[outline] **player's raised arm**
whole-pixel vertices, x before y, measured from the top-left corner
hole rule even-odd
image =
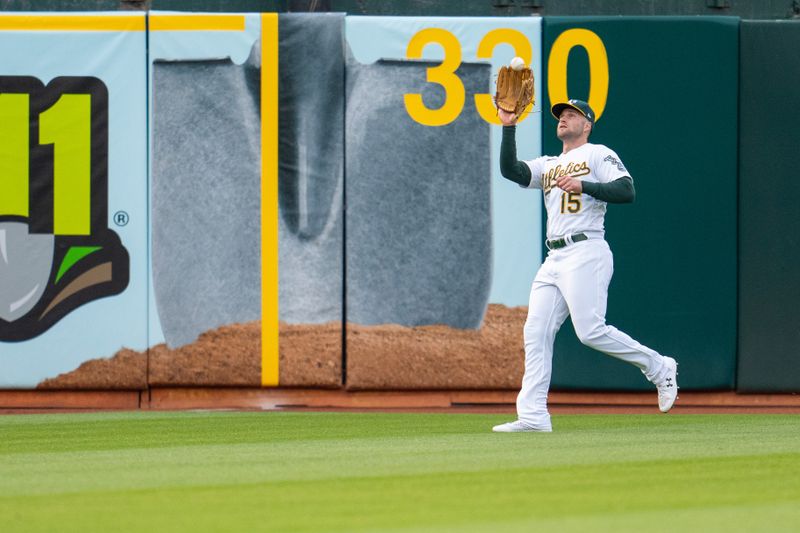
[[[527,188],[530,184],[532,175],[530,169],[527,164],[517,159],[516,142],[515,135],[517,115],[498,108],[498,116],[503,124],[503,132],[500,150],[500,165],[501,173],[505,178]]]

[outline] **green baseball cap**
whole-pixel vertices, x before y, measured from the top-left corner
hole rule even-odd
[[[551,114],[558,120],[564,109],[569,108],[573,109],[577,111],[587,118],[590,123],[594,124],[595,114],[587,102],[575,99],[571,99],[567,102],[557,103],[551,107]]]

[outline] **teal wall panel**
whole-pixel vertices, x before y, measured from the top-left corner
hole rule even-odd
[[[736,251],[738,47],[739,19],[726,17],[586,18],[547,17],[544,28],[544,55],[546,64],[555,40],[568,29],[579,28],[591,31],[602,40],[608,57],[609,84],[607,102],[590,141],[607,145],[617,152],[634,178],[638,197],[633,205],[609,205],[605,234],[615,255],[615,274],[609,293],[607,321],[646,345],[679,361],[680,385],[685,389],[725,389],[734,387],[736,358]],[[556,389],[652,389],[636,368],[584,347],[576,340],[568,320],[557,337],[552,387]],[[590,82],[596,84],[591,97],[598,108],[598,81],[589,79],[589,54],[579,45],[568,54],[567,85],[571,97],[588,99]],[[556,120],[545,111],[543,153],[560,154],[562,145],[555,136]],[[543,109],[549,109],[551,95],[545,91]],[[546,74],[550,78],[556,73],[551,65]]]
[[[796,127],[800,120],[800,63],[796,52],[800,49],[800,22],[753,21],[743,22],[741,32],[740,138],[739,251],[739,297],[740,301],[739,332],[738,390],[746,392],[765,392],[800,391],[800,331],[798,327],[800,291],[800,219],[792,191],[796,188],[797,168],[796,159],[800,142]]]

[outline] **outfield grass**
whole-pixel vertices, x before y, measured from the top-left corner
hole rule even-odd
[[[0,532],[31,531],[412,531],[416,532],[581,531],[800,531],[800,417],[791,415],[571,415],[554,417],[554,434],[492,434],[489,427],[510,418],[502,415],[442,414],[242,413],[139,412],[0,416]]]

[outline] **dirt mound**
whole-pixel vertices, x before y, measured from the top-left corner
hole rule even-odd
[[[498,304],[489,304],[481,330],[462,330],[440,325],[409,327],[394,325],[363,326],[347,324],[347,387],[354,390],[361,389],[518,389],[522,378],[524,358],[522,329],[528,312],[526,307],[509,308]]]
[[[347,389],[517,389],[521,381],[524,360],[522,330],[527,311],[525,307],[510,308],[492,303],[488,307],[481,330],[463,330],[441,325],[408,327],[391,324],[371,326],[347,324]],[[112,357],[84,362],[75,370],[44,381],[38,385],[38,389],[144,389],[148,386],[226,386],[257,387],[261,386],[261,323],[255,322],[228,325],[204,333],[194,342],[176,349],[159,344],[147,351],[139,352],[123,348]],[[342,332],[340,323],[312,324],[281,324],[279,328],[279,382],[281,386],[337,388],[342,386]]]
[[[72,371],[44,381],[38,385],[38,389],[144,389],[149,386],[261,386],[261,327],[260,320],[248,323],[227,325],[204,333],[194,342],[176,349],[170,349],[164,344],[156,345],[148,351],[137,352],[126,348],[119,351],[113,357],[88,361]],[[341,387],[341,364],[342,336],[340,323],[293,325],[281,323],[279,327],[279,381],[282,386]]]
[[[37,389],[118,389],[139,390],[147,388],[147,357],[146,352],[138,352],[127,349],[122,349],[109,359],[96,359],[84,362],[76,369],[53,378],[47,379],[38,384]]]

